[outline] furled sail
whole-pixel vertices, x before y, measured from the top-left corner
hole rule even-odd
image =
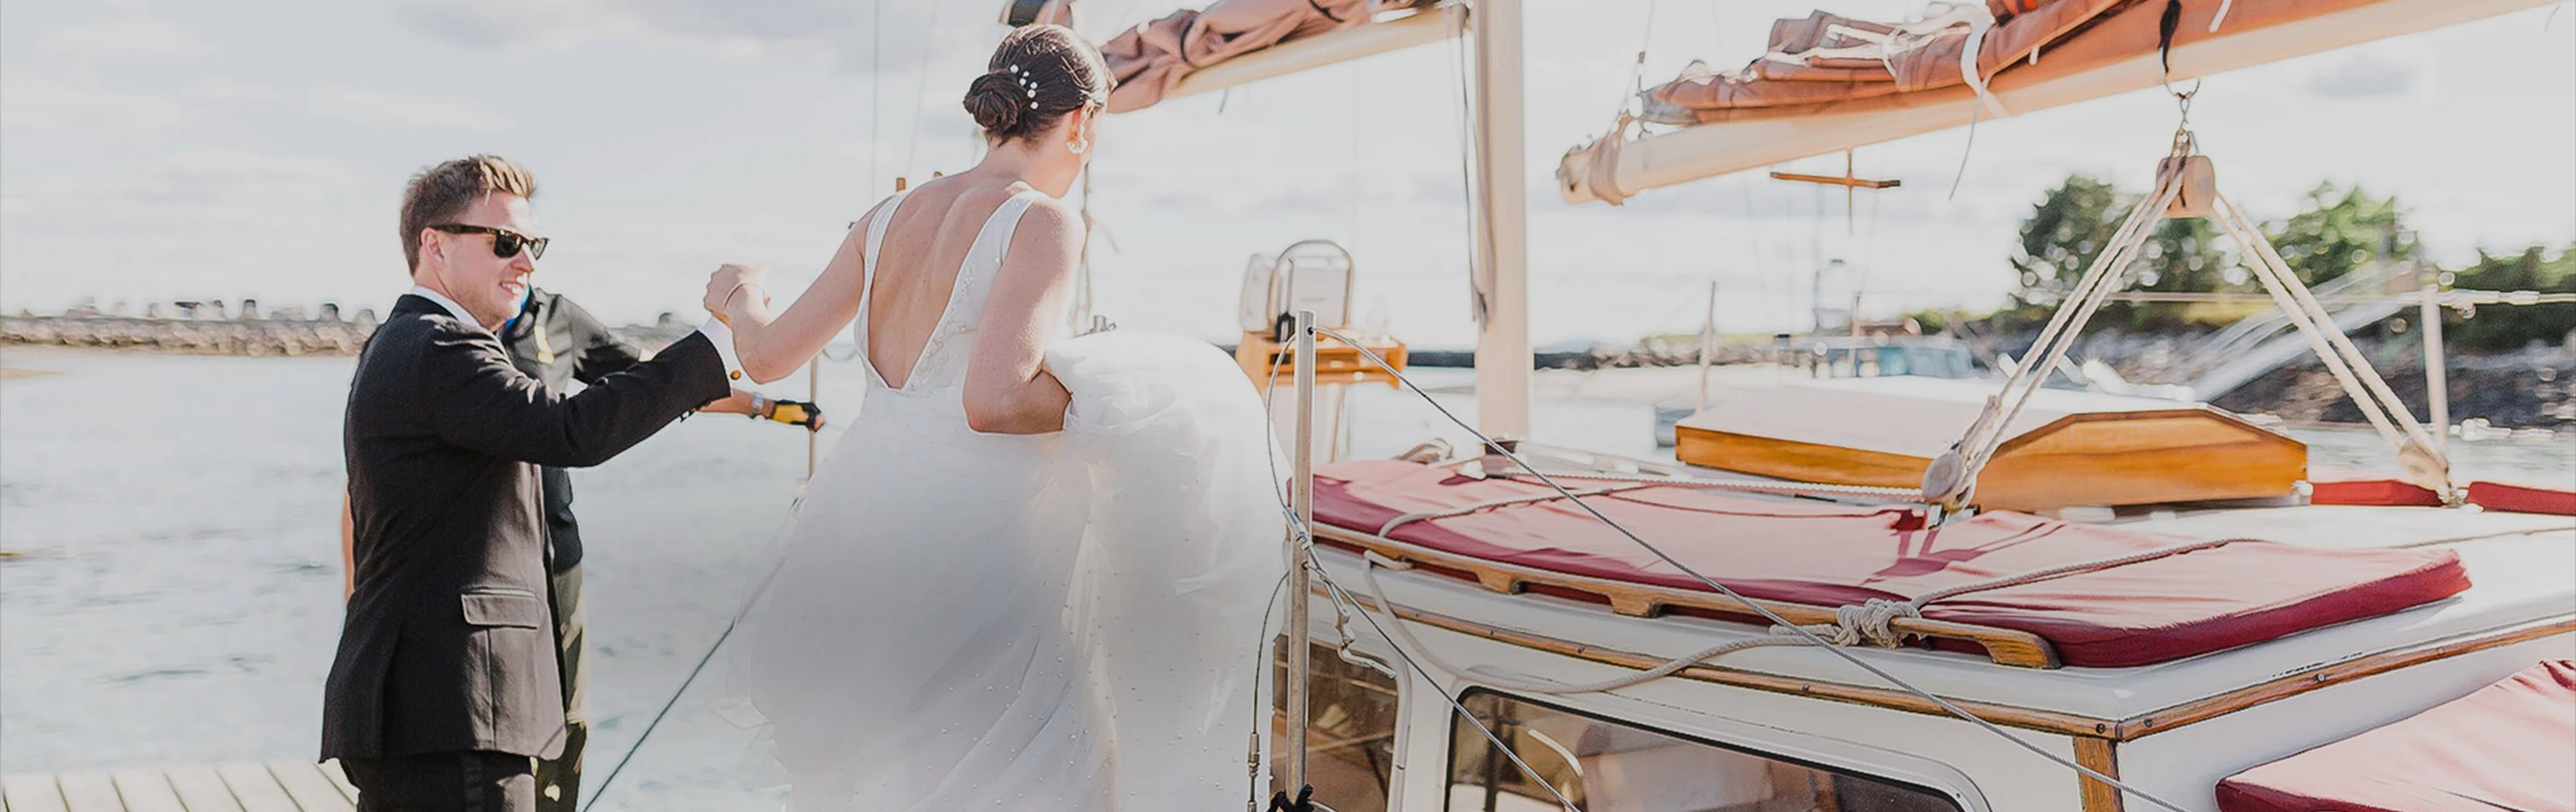
[[[1624,117],[1611,133],[1569,151],[1559,163],[1559,192],[1568,202],[1619,201],[1638,191],[2072,103],[2543,5],[2547,0],[1987,0],[1979,4],[1933,4],[1923,20],[1880,24],[1821,13],[1775,23],[1765,54],[1738,70],[1720,73],[1696,62],[1679,77],[1647,90],[1636,121]],[[1669,131],[1631,131],[1668,124]]]
[[[1924,20],[1900,25],[1866,22],[1819,11],[1801,19],[1775,21],[1766,53],[1736,73],[1718,74],[1699,67],[1649,92],[1646,120],[1674,125],[1724,119],[1732,110],[1841,102],[1979,83],[2036,52],[2041,47],[2093,21],[2123,0],[1991,0],[1983,5],[1951,6]],[[1969,47],[1977,48],[1974,75],[1963,67]]]
[[[1283,45],[1322,45],[1328,34],[1353,29],[1353,36],[1339,47],[1281,48],[1277,51],[1302,51],[1302,56],[1269,70],[1232,71],[1222,86],[1355,58],[1437,39],[1446,30],[1441,15],[1424,14],[1435,5],[1434,0],[1221,0],[1205,8],[1181,10],[1121,32],[1101,46],[1104,59],[1118,83],[1109,98],[1108,112],[1127,112],[1147,108],[1167,98],[1210,87],[1191,87],[1190,77],[1218,64]],[[1048,0],[1048,8],[1057,13],[1005,16],[1015,23],[1061,20],[1069,0]]]

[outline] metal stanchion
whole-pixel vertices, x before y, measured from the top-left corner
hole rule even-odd
[[[1309,601],[1312,590],[1309,551],[1298,534],[1311,525],[1313,510],[1312,472],[1314,439],[1313,420],[1316,359],[1315,312],[1301,309],[1295,317],[1295,399],[1297,410],[1291,504],[1298,526],[1292,527],[1287,641],[1287,759],[1284,785],[1292,795],[1307,785],[1307,740],[1309,728]]]

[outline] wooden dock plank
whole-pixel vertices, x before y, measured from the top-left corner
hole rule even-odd
[[[242,807],[212,767],[193,766],[170,770],[166,774],[168,782],[188,812],[242,812]]]
[[[56,778],[69,812],[122,812],[125,808],[109,776],[100,772],[75,772],[59,774]]]
[[[320,764],[319,769],[342,793],[353,804],[357,802],[359,791],[347,777],[338,760],[334,759]]]
[[[139,770],[116,771],[112,776],[115,786],[128,812],[187,812],[166,777],[159,773]]]
[[[219,764],[215,769],[245,812],[300,812],[296,804],[264,766],[254,763],[237,763]]]
[[[46,774],[23,773],[0,776],[0,799],[5,799],[8,812],[67,812],[65,801],[53,776]]]
[[[321,773],[316,762],[291,759],[271,762],[268,766],[270,772],[303,812],[353,812],[353,805],[328,778]]]

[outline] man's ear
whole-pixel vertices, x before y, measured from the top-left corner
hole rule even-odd
[[[420,265],[427,265],[434,257],[443,268],[444,262],[443,241],[439,239],[439,232],[433,229],[423,228],[418,237],[418,252]]]

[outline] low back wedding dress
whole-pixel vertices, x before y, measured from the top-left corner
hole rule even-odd
[[[868,301],[886,228],[905,195],[894,195],[867,224],[866,278],[854,327],[868,386],[856,418],[818,470],[785,533],[770,585],[744,609],[731,655],[736,682],[768,725],[771,751],[790,776],[792,810],[1213,810],[1244,803],[1246,747],[1269,713],[1260,696],[1264,612],[1284,571],[1284,528],[1269,425],[1260,399],[1229,357],[1201,340],[1117,332],[1051,338],[1045,365],[1074,396],[1061,434],[1003,435],[974,432],[965,421],[962,383],[986,300],[1020,218],[1040,192],[1021,191],[992,212],[963,260],[944,311],[899,388],[868,361]]]

